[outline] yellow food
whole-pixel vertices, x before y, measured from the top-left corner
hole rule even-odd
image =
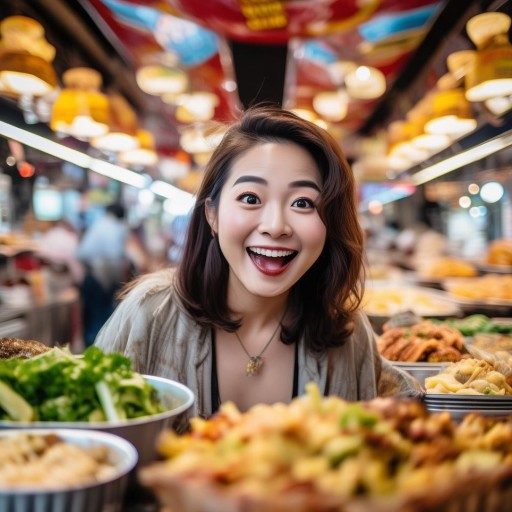
[[[492,300],[507,301],[512,301],[512,275],[487,274],[481,277],[466,279],[454,280],[448,284],[448,289],[450,293],[458,297],[480,301]]]
[[[419,272],[422,276],[429,278],[465,277],[473,277],[478,275],[478,271],[474,265],[468,262],[455,258],[446,257],[442,258],[439,258],[427,264],[423,265]]]
[[[512,240],[504,239],[494,241],[490,246],[486,258],[486,262],[493,265],[506,266],[512,266]]]
[[[436,394],[491,395],[512,395],[512,369],[504,363],[497,361],[469,358],[456,363],[452,363],[442,372],[434,376],[425,378],[425,386],[427,393]]]
[[[428,414],[419,402],[379,399],[366,402],[348,402],[334,396],[322,397],[315,385],[309,383],[306,394],[288,404],[259,405],[242,414],[232,403],[223,404],[218,414],[207,420],[195,417],[190,432],[182,437],[168,430],[159,440],[160,452],[168,459],[143,468],[139,473],[139,480],[155,492],[162,505],[174,510],[208,510],[212,512],[254,510],[321,512],[340,510],[384,510],[388,511],[441,510],[435,506],[443,503],[443,492],[452,499],[471,473],[482,484],[497,470],[512,469],[512,419],[502,423],[473,415],[465,417],[460,425],[453,423],[448,413]],[[430,502],[427,508],[418,507],[419,500]]]

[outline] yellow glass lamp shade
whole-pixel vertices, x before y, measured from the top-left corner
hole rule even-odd
[[[94,91],[85,91],[70,89],[64,89],[58,97],[53,106],[50,128],[55,131],[85,138],[90,138],[99,136],[108,132],[110,114],[108,98],[104,94]]]
[[[41,96],[47,94],[56,88],[58,82],[56,74],[51,63],[38,56],[23,52],[7,52],[0,55],[0,90],[17,95]]]
[[[433,108],[432,117],[425,125],[425,132],[435,135],[445,135],[451,138],[456,138],[468,133],[476,128],[477,123],[472,114],[471,106],[465,97],[465,93],[463,89],[454,89],[438,92],[433,98]]]
[[[120,94],[114,93],[109,95],[110,117],[109,133],[95,138],[91,139],[90,144],[94,147],[102,151],[107,152],[119,153],[125,151],[131,151],[140,147],[140,140],[137,138],[138,124],[137,114],[126,99]]]
[[[57,85],[57,76],[51,63],[55,56],[55,48],[46,42],[42,25],[34,19],[23,16],[10,16],[0,22],[0,91],[16,95],[42,96],[52,91]]]
[[[465,83],[466,89],[466,97],[469,101],[481,102],[494,97],[512,95],[512,47],[508,40],[508,32],[511,22],[510,16],[496,11],[478,15],[468,21],[466,28],[469,36],[478,48],[472,61],[467,70]]]
[[[66,71],[63,75],[63,80],[65,87],[58,96],[53,106],[50,126],[52,130],[86,140],[106,134],[109,130],[110,114],[110,109],[108,97],[99,91],[102,81],[101,74],[90,68],[73,68]]]

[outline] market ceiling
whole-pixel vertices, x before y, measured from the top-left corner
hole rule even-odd
[[[360,139],[390,120],[394,109],[410,107],[419,94],[415,89],[432,86],[447,69],[440,49],[444,40],[452,31],[461,32],[468,17],[500,2],[447,0],[207,0],[12,0],[0,6],[0,19],[17,13],[38,19],[45,27],[47,40],[56,47],[55,67],[59,75],[72,66],[91,66],[102,73],[105,88],[119,92],[130,102],[147,129],[154,133],[159,152],[173,152],[178,148],[180,135],[190,123],[177,117],[177,105],[141,91],[135,79],[137,71],[143,66],[157,64],[175,68],[187,74],[190,91],[214,92],[218,98],[213,118],[222,122],[235,120],[241,109],[258,102],[273,101],[286,107],[313,111],[314,97],[324,91],[347,91],[346,114],[338,119],[326,113],[329,128],[352,160],[357,158]],[[385,89],[379,97],[367,98],[362,90],[348,90],[346,63],[356,66],[366,66],[380,71],[385,81]]]

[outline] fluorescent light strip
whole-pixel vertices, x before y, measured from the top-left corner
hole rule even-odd
[[[191,207],[195,201],[195,197],[191,194],[180,189],[168,183],[158,180],[156,180],[151,183],[150,190],[155,194],[165,198],[182,202],[189,202]]]
[[[148,184],[147,179],[143,176],[135,172],[99,159],[93,158],[86,154],[63,145],[46,138],[4,122],[0,120],[0,135],[4,136],[36,149],[40,151],[76,165],[83,168],[87,168],[93,171],[137,188],[145,188]]]
[[[113,179],[120,181],[137,188],[145,188],[148,183],[147,178],[135,172],[113,164],[108,162],[93,158],[89,166],[91,170],[98,173]]]
[[[46,153],[84,168],[89,168],[92,157],[79,151],[75,150],[28,131],[19,128],[13,125],[0,121],[0,134],[6,137],[27,145]]]
[[[508,133],[500,137],[493,139],[441,161],[414,174],[411,178],[411,182],[415,185],[420,185],[439,177],[452,171],[474,162],[480,160],[505,148],[512,145],[512,133]]]

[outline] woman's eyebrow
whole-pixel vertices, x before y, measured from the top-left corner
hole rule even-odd
[[[314,181],[308,180],[298,180],[290,183],[290,188],[294,188],[307,187],[312,188],[318,191],[318,192],[322,192],[321,191],[319,187]]]
[[[245,175],[240,177],[234,182],[233,186],[243,183],[249,182],[258,183],[264,185],[268,185],[267,180],[257,176]],[[319,192],[321,192],[320,188],[314,181],[310,180],[296,180],[298,181],[291,182],[289,186],[291,188],[309,187]]]
[[[252,182],[258,183],[263,185],[267,185],[268,183],[266,180],[260,177],[249,175],[244,175],[246,176],[241,176],[234,182],[233,186],[234,186],[241,183]]]

